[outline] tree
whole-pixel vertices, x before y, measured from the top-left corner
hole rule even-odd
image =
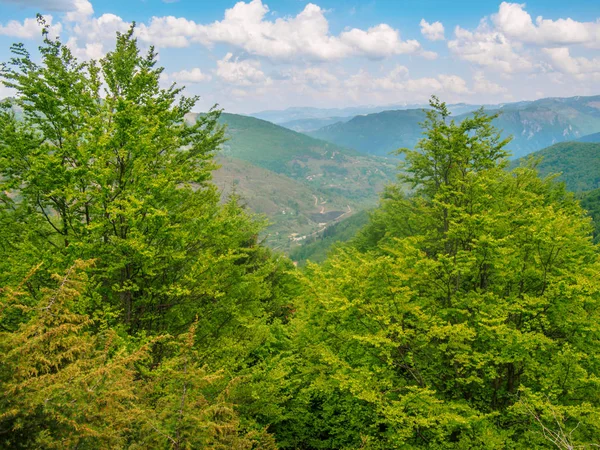
[[[289,311],[292,263],[262,246],[258,237],[265,223],[246,212],[235,195],[221,205],[218,191],[211,181],[215,153],[224,139],[224,131],[217,122],[220,112],[216,107],[191,122],[189,114],[198,98],[187,98],[177,85],[161,88],[154,49],[141,56],[132,25],[127,33],[117,34],[116,47],[100,61],[78,62],[67,47],[44,31],[38,64],[21,43],[12,47],[14,56],[0,71],[4,83],[18,92],[15,98],[2,104],[0,117],[0,285],[8,289],[0,307],[0,346],[7,356],[0,364],[0,385],[4,394],[0,408],[0,441],[8,446],[78,448],[140,448],[141,442],[160,447],[187,448],[203,445],[215,448],[273,448],[272,438],[250,417],[242,417],[230,391],[271,353],[270,345]],[[56,291],[56,273],[65,274]],[[6,287],[19,285],[15,292]]]
[[[85,270],[90,264],[78,261],[62,276],[54,276],[57,287],[40,291],[35,299],[23,291],[23,282],[16,288],[4,287],[0,301],[0,321],[16,312],[25,317],[16,330],[0,332],[0,348],[3,358],[0,368],[0,443],[6,448],[75,448],[79,446],[94,448],[124,446],[128,430],[138,419],[140,412],[135,400],[135,364],[147,358],[149,349],[145,345],[134,351],[129,351],[123,340],[110,328],[94,333],[88,316],[76,312],[76,302],[81,297],[87,279]]]
[[[400,185],[392,187],[370,225],[353,246],[339,249],[323,267],[310,265],[305,281],[304,307],[296,314],[308,364],[322,367],[328,375],[326,381],[318,377],[305,381],[303,390],[338,391],[315,411],[307,407],[306,414],[317,414],[343,402],[355,402],[343,421],[352,423],[358,414],[369,418],[364,428],[346,436],[345,446],[353,447],[362,442],[370,448],[541,448],[550,445],[534,417],[544,417],[551,429],[555,417],[560,417],[563,429],[573,430],[570,438],[575,446],[600,440],[600,400],[595,380],[600,370],[598,355],[600,333],[598,309],[600,294],[596,281],[600,270],[597,249],[590,241],[590,222],[576,200],[552,179],[540,179],[531,167],[505,171],[506,146],[491,125],[492,118],[481,111],[458,125],[449,119],[445,105],[433,98],[423,138],[415,151],[408,151],[400,181],[414,188],[408,196]],[[535,404],[535,416],[524,406]],[[343,435],[344,427],[337,427],[336,434]],[[326,439],[336,439],[331,432]]]
[[[198,99],[183,97],[183,89],[173,85],[163,90],[158,82],[163,68],[156,68],[156,54],[152,47],[144,57],[140,53],[132,26],[127,33],[117,35],[116,47],[99,62],[78,62],[60,41],[50,39],[46,30],[41,50],[42,62],[37,65],[21,43],[12,47],[15,56],[0,72],[5,84],[18,92],[14,103],[23,110],[23,118],[17,118],[8,103],[0,117],[0,189],[3,193],[1,215],[8,232],[21,233],[22,239],[9,238],[1,259],[6,273],[18,281],[32,264],[45,260],[44,268],[30,283],[47,284],[50,272],[68,266],[77,259],[95,259],[94,276],[96,294],[87,310],[118,311],[119,319],[131,332],[184,332],[198,313],[207,340],[228,332],[244,331],[245,325],[238,321],[240,316],[258,318],[279,311],[272,294],[279,264],[256,240],[263,224],[248,215],[235,199],[221,207],[218,192],[210,180],[215,165],[212,157],[224,139],[223,129],[216,123],[221,111],[213,109],[191,124],[186,118]]]
[[[221,448],[226,449],[275,448],[271,437],[260,428],[246,429],[240,424],[240,418],[229,398],[228,390],[234,382],[200,364],[202,357],[195,344],[196,324],[180,337],[161,336],[157,338],[137,340],[121,336],[107,325],[106,317],[91,318],[76,311],[78,302],[85,296],[89,262],[78,261],[62,275],[53,277],[57,286],[37,293],[37,298],[31,298],[22,288],[27,279],[15,288],[6,286],[0,296],[0,320],[18,311],[24,318],[16,330],[0,332],[0,346],[3,356],[0,368],[0,445],[7,448],[174,448]],[[158,344],[164,348],[159,360],[153,349]]]

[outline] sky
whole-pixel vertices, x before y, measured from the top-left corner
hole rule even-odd
[[[161,81],[165,87],[175,82],[186,86],[186,93],[202,96],[196,108],[204,111],[216,103],[228,112],[246,113],[297,106],[338,107],[424,103],[433,93],[446,102],[501,103],[541,98],[600,94],[600,0],[537,0],[521,3],[480,0],[245,0],[241,1],[217,0],[0,0],[0,62],[9,60],[11,43],[22,42],[33,52],[41,41],[35,14],[40,12],[51,25],[51,32],[69,46],[78,59],[98,59],[113,48],[116,32],[127,30],[132,21],[136,22],[136,35],[142,49],[154,45],[159,53],[159,64],[165,68]],[[0,98],[12,93],[0,84]]]

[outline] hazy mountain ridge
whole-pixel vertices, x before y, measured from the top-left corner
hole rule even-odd
[[[578,142],[587,142],[596,143],[600,142],[600,132],[596,133],[584,136],[578,139]]]
[[[500,106],[496,108],[484,108],[487,113],[499,113],[499,117],[494,121],[494,125],[500,129],[504,137],[513,136],[512,142],[507,146],[515,159],[559,142],[575,140],[587,135],[600,131],[600,96],[592,97],[550,98],[529,102],[519,102]],[[425,119],[424,110],[392,110],[379,113],[356,117],[347,122],[330,125],[310,133],[311,136],[355,149],[365,153],[383,155],[402,147],[413,148],[421,136],[419,123]],[[458,121],[467,116],[470,112],[454,116]]]
[[[318,118],[314,118],[298,119],[286,122],[280,123],[279,125],[297,132],[304,133],[308,133],[312,132],[329,125],[332,125],[336,123],[344,123],[352,119],[352,116],[348,117],[343,117],[335,116],[337,117]]]

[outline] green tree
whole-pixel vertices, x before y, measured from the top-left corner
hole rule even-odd
[[[77,448],[190,448],[200,446],[228,448],[272,448],[274,442],[252,418],[239,416],[240,408],[251,408],[254,398],[229,395],[238,380],[246,381],[254,368],[276,351],[273,342],[289,312],[292,263],[263,247],[257,240],[264,223],[246,212],[235,195],[221,205],[218,191],[211,182],[214,154],[224,139],[215,108],[192,121],[187,119],[198,98],[187,98],[176,85],[161,89],[154,49],[141,55],[132,26],[127,33],[117,34],[116,47],[100,61],[78,62],[62,42],[50,38],[44,29],[40,63],[20,43],[12,47],[14,57],[0,69],[3,82],[17,91],[16,98],[3,103],[0,117],[0,286],[19,286],[18,294],[7,292],[0,309],[0,346],[7,356],[0,366],[0,383],[3,395],[0,407],[0,439],[8,446]],[[70,273],[56,292],[55,273]]]
[[[433,98],[423,137],[415,151],[406,151],[406,162],[399,180],[414,189],[407,195],[400,184],[391,188],[368,228],[356,239],[356,245],[340,249],[322,266],[309,265],[305,281],[304,302],[295,319],[307,371],[312,370],[313,376],[297,377],[297,398],[309,392],[321,394],[322,402],[306,404],[305,415],[317,417],[337,408],[336,422],[314,424],[308,434],[330,427],[320,443],[310,448],[495,448],[549,448],[554,444],[545,438],[543,425],[549,430],[567,431],[573,445],[589,444],[600,441],[600,398],[596,380],[600,371],[599,288],[596,281],[600,272],[597,249],[591,242],[589,219],[571,194],[551,179],[540,179],[532,168],[507,171],[505,145],[483,111],[458,124],[451,121],[445,105]],[[357,422],[363,416],[365,427],[349,430],[341,424]],[[342,412],[340,405],[354,405]]]
[[[186,98],[175,84],[163,90],[158,84],[162,68],[155,68],[156,55],[152,47],[144,57],[140,53],[132,29],[117,36],[116,48],[99,62],[78,62],[66,46],[44,34],[40,65],[34,62],[21,43],[12,47],[15,56],[1,72],[5,84],[17,90],[16,103],[24,112],[21,120],[6,106],[0,117],[0,171],[3,221],[14,235],[7,240],[2,259],[6,273],[21,278],[32,264],[43,259],[47,275],[56,268],[67,267],[76,259],[95,259],[96,294],[88,310],[111,310],[119,313],[121,322],[131,331],[142,330],[184,332],[197,314],[207,340],[225,331],[245,330],[238,316],[257,317],[276,310],[272,289],[279,265],[255,239],[264,224],[249,217],[235,199],[223,207],[219,205],[219,193],[210,182],[214,153],[223,141],[223,130],[217,123],[220,111],[215,109],[188,124],[186,117],[198,98]],[[31,283],[44,283],[42,271]]]
[[[0,445],[4,448],[122,448],[135,449],[158,448],[220,448],[227,449],[274,448],[273,439],[260,428],[245,429],[228,395],[232,381],[200,364],[202,357],[195,344],[197,323],[179,338],[164,336],[150,340],[131,339],[121,336],[107,325],[106,318],[93,319],[77,311],[77,303],[84,299],[89,278],[86,274],[90,262],[77,261],[64,275],[53,277],[57,287],[45,288],[33,297],[22,289],[27,279],[15,288],[6,286],[0,293],[0,320],[16,312],[25,317],[17,329],[0,332],[0,349],[3,355],[0,371]],[[164,349],[159,360],[154,349],[158,344]]]

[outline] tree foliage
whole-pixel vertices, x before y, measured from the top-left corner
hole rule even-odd
[[[592,242],[592,223],[573,195],[551,177],[540,178],[532,166],[507,171],[508,143],[491,124],[495,117],[480,111],[457,124],[444,104],[434,97],[424,125],[424,136],[414,150],[406,150],[397,185],[390,186],[366,226],[350,244],[336,247],[325,262],[297,273],[289,260],[273,254],[256,240],[263,223],[246,212],[235,195],[222,205],[211,179],[213,157],[223,140],[218,108],[189,121],[196,98],[186,98],[179,86],[161,87],[154,49],[142,56],[132,28],[117,36],[116,48],[99,61],[78,62],[64,44],[45,35],[39,64],[21,44],[13,46],[14,57],[0,72],[4,83],[18,92],[14,102],[4,102],[0,115],[0,444],[2,448],[169,448],[276,449],[388,448],[468,449],[587,448],[600,441],[600,300],[598,248]]]
[[[579,204],[559,183],[538,178],[533,168],[505,171],[506,143],[490,125],[492,118],[479,111],[472,119],[457,124],[450,120],[445,105],[434,99],[425,126],[425,136],[414,151],[406,151],[406,162],[399,180],[414,189],[406,195],[400,185],[390,188],[380,210],[353,245],[339,250],[322,266],[310,265],[305,280],[307,288],[297,320],[306,358],[321,369],[303,380],[298,397],[322,385],[320,402],[306,407],[305,414],[320,416],[333,409],[340,425],[328,433],[319,448],[530,448],[551,447],[544,430],[566,431],[573,445],[591,444],[600,440],[598,383],[600,330],[598,312],[598,256],[590,238],[590,224]],[[341,424],[355,422],[359,416],[366,424],[349,430]]]
[[[264,222],[248,214],[235,196],[220,205],[218,191],[210,181],[214,154],[224,140],[216,107],[193,122],[187,118],[198,98],[187,98],[177,85],[161,88],[154,49],[141,55],[132,26],[128,32],[117,35],[115,48],[100,61],[78,62],[62,42],[50,38],[44,30],[39,62],[20,44],[12,46],[14,57],[1,68],[3,82],[17,91],[16,99],[4,103],[0,115],[0,209],[1,232],[0,277],[4,295],[0,309],[0,346],[5,357],[0,366],[2,399],[0,411],[0,437],[3,446],[57,448],[273,448],[272,438],[250,418],[241,419],[229,393],[264,356],[261,349],[287,317],[291,263],[267,250],[256,240]]]

